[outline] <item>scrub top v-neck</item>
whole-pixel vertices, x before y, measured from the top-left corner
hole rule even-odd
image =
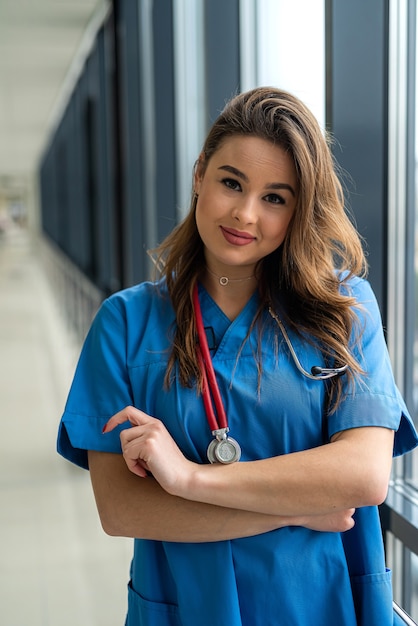
[[[131,570],[127,626],[275,626],[279,625],[320,626],[329,625],[356,626],[350,580],[340,534],[315,532],[301,527],[286,527],[263,535],[228,541],[197,544],[136,540]],[[119,428],[104,437],[100,432],[108,419],[127,405],[132,405],[162,420],[187,458],[198,463],[207,463],[206,451],[210,435],[202,400],[194,389],[182,388],[176,376],[169,390],[163,386],[175,318],[164,281],[157,283],[145,283],[115,294],[103,303],[86,338],[60,427],[57,449],[63,456],[83,467],[87,467],[87,449],[120,453]],[[214,337],[213,363],[232,434],[242,445],[242,462],[281,455],[321,445],[323,440],[324,383],[305,379],[298,370],[266,313],[247,337],[258,303],[258,297],[255,293],[237,318],[231,322],[201,286],[199,296],[208,338]],[[367,281],[356,279],[349,284],[353,294],[364,307],[360,320],[364,327],[360,357],[368,368],[367,385],[359,386],[328,420],[329,436],[338,431],[359,426],[383,426],[396,431],[394,454],[402,454],[418,444],[411,419],[393,380],[376,302]],[[319,350],[290,333],[292,342],[305,369],[322,362]],[[383,544],[376,548],[380,561],[376,581],[368,579],[367,584],[390,585],[390,574],[385,570]],[[261,357],[262,373],[259,377],[256,358]]]

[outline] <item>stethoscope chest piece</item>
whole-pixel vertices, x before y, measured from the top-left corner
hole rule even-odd
[[[210,443],[207,450],[207,457],[210,463],[215,463],[230,464],[239,461],[241,456],[241,448],[237,441],[227,435],[229,428],[221,428],[212,432],[214,438]]]
[[[239,461],[241,456],[241,450],[240,446],[236,440],[228,436],[229,428],[226,414],[217,382],[208,345],[201,312],[198,294],[198,289],[196,283],[193,293],[193,301],[196,319],[196,324],[199,341],[197,348],[197,356],[203,379],[202,394],[207,420],[214,438],[209,444],[207,451],[207,457],[211,464],[216,463],[229,464]],[[212,396],[216,407],[217,417],[212,403]]]

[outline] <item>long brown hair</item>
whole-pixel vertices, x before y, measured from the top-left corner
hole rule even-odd
[[[287,92],[265,86],[240,94],[229,101],[209,132],[198,161],[199,173],[203,174],[209,161],[225,139],[234,135],[259,137],[265,139],[286,150],[293,160],[298,180],[297,204],[283,244],[274,252],[260,261],[257,270],[259,281],[260,305],[259,314],[268,305],[272,305],[288,325],[311,341],[318,342],[326,358],[331,358],[335,364],[349,364],[348,376],[350,381],[362,370],[353,356],[349,342],[356,319],[354,299],[341,290],[341,285],[354,275],[365,275],[366,263],[360,239],[345,210],[343,190],[329,145],[314,116],[300,100]],[[176,315],[176,325],[166,377],[168,385],[177,362],[181,384],[189,386],[195,383],[201,389],[201,377],[195,356],[196,333],[192,301],[192,291],[205,266],[202,242],[197,230],[195,216],[197,197],[193,194],[189,214],[174,230],[156,250],[167,284],[169,293]],[[342,385],[337,381],[335,403],[340,401]]]

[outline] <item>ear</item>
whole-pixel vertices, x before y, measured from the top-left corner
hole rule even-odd
[[[199,195],[201,183],[203,179],[205,168],[205,162],[204,153],[202,152],[196,162],[194,168],[193,191],[198,195]]]

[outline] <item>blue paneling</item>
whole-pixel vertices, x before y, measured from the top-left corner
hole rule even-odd
[[[388,10],[387,1],[377,0],[350,0],[328,0],[327,7],[329,13],[328,54],[330,61],[328,69],[328,123],[336,140],[335,155],[342,168],[350,175],[345,181],[350,192],[349,203],[353,211],[358,229],[366,241],[370,266],[370,279],[381,307],[384,319],[386,318],[387,200],[387,126],[388,104]]]
[[[176,224],[176,207],[175,132],[174,86],[172,5],[165,0],[155,0],[153,4],[153,32],[154,84],[155,117],[156,121],[155,129],[156,155],[156,182],[155,186],[157,210],[157,237],[160,242]]]
[[[122,229],[124,264],[124,285],[131,285],[144,279],[146,271],[146,253],[147,243],[145,239],[143,219],[142,165],[140,124],[141,116],[140,77],[139,57],[138,4],[132,0],[121,0],[115,4],[115,13],[117,40],[118,101],[119,111],[120,153],[121,196],[119,200],[122,204]]]
[[[208,127],[212,124],[228,100],[240,90],[239,12],[239,0],[211,0],[205,2],[205,42],[206,52],[205,56],[206,70],[206,91],[207,97]]]

